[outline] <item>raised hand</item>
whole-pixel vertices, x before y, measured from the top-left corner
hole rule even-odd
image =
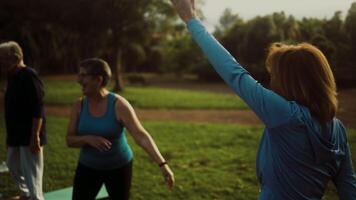
[[[191,19],[195,17],[195,1],[193,0],[171,0],[175,8],[175,9],[179,15],[181,19],[185,22],[187,22]]]

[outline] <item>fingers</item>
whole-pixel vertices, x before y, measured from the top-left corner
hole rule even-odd
[[[173,174],[171,175],[169,175],[166,179],[167,184],[170,190],[172,190],[174,186],[174,182],[175,182]]]
[[[165,180],[167,185],[170,190],[172,190],[174,186],[174,182],[175,182],[173,174],[168,174],[165,176]]]
[[[185,22],[189,21],[190,19],[195,17],[195,11],[194,13],[195,5],[194,6],[195,1],[193,0],[171,0],[175,8],[175,9],[179,15],[181,19]]]
[[[31,145],[30,148],[31,153],[34,154],[38,154],[39,153],[41,149],[39,148],[42,148],[38,145]]]
[[[112,143],[108,140],[102,137],[98,136],[93,136],[91,137],[90,138],[89,145],[103,152],[104,151],[109,151],[111,149]]]
[[[110,150],[111,148],[112,143],[108,140],[103,138],[102,137],[102,141],[100,141],[101,143],[101,147],[105,150]]]
[[[38,136],[33,135],[30,142],[29,147],[30,152],[33,154],[38,154],[40,151],[41,150],[40,139]]]
[[[175,181],[173,172],[170,169],[166,164],[164,167],[163,165],[163,170],[162,170],[164,178],[165,178],[165,181],[169,189],[172,190],[174,186]]]
[[[103,140],[98,141],[97,145],[97,149],[101,151],[107,151],[111,149],[111,144],[112,146],[111,142],[103,138],[101,139]]]

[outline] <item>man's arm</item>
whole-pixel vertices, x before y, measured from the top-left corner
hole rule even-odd
[[[30,103],[31,107],[30,111],[32,116],[32,132],[31,139],[29,145],[29,147],[32,153],[36,154],[40,152],[41,148],[41,144],[40,135],[43,123],[43,111],[44,109],[43,104],[44,93],[43,84],[35,72],[32,72],[25,75],[25,86],[27,94],[28,99]]]
[[[31,152],[35,154],[39,153],[41,149],[40,142],[40,133],[42,126],[43,119],[41,118],[33,118],[33,126],[32,135],[30,143],[30,148]]]

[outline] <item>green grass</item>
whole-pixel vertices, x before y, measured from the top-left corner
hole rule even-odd
[[[169,192],[164,183],[159,168],[151,160],[143,150],[133,143],[132,138],[128,136],[129,142],[133,148],[135,156],[134,165],[134,173],[132,189],[132,199],[214,199],[235,199],[239,197],[245,197],[249,199],[256,197],[258,190],[254,172],[254,160],[260,129],[251,127],[241,127],[229,125],[220,125],[198,124],[149,122],[144,124],[155,139],[163,154],[167,159],[175,173],[177,184],[173,192]],[[48,134],[49,142],[45,150],[45,167],[44,190],[49,191],[69,186],[71,185],[79,150],[67,148],[64,142],[67,119],[49,117],[48,122]],[[16,191],[12,184],[9,176],[1,175],[0,187],[5,194],[13,193]],[[0,158],[5,158],[2,154]]]
[[[229,94],[219,94],[211,92],[207,92],[175,89],[168,89],[153,87],[126,87],[124,92],[121,95],[125,97],[133,106],[141,108],[158,109],[233,109],[246,109],[247,107],[245,103],[240,98],[235,95]],[[53,80],[44,79],[46,91],[45,101],[47,105],[65,105],[72,104],[82,95],[80,86],[73,81]]]
[[[196,200],[217,199],[230,200],[234,199],[251,200],[257,198],[259,188],[255,173],[255,159],[262,128],[260,127],[220,124],[211,124],[172,122],[147,122],[143,124],[154,138],[164,156],[166,157],[176,177],[176,186],[173,192],[169,192],[164,183],[158,168],[141,148],[134,144],[130,135],[128,138],[135,155],[132,191],[132,199],[136,200],[179,199],[192,199]],[[45,162],[44,191],[50,191],[65,187],[71,186],[79,150],[67,148],[64,141],[68,119],[62,118],[48,117],[48,133],[49,143],[45,149]],[[16,191],[8,174],[0,174],[0,191],[7,195],[12,194]],[[355,150],[356,142],[356,130],[351,130],[349,134],[351,148]],[[334,189],[330,189],[324,199],[331,200],[336,198]],[[0,160],[6,158],[2,148],[0,152]],[[0,136],[0,144],[4,144],[3,135]],[[4,130],[0,130],[2,135]],[[356,158],[354,155],[354,164]]]

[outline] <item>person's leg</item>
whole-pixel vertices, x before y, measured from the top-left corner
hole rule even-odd
[[[29,190],[29,193],[31,200],[44,200],[42,187],[43,171],[43,148],[41,148],[40,152],[37,154],[33,154],[27,146],[23,146],[25,147],[20,147],[20,159],[22,170],[25,180],[26,185]]]
[[[79,163],[78,164],[74,179],[72,198],[74,200],[95,200],[96,195],[97,195],[103,183],[102,177],[102,173],[101,171],[92,169],[85,166]]]
[[[130,196],[131,181],[132,175],[132,160],[131,162],[127,164],[121,168],[113,170],[109,170],[105,175],[104,183],[107,191],[111,200],[128,200]]]
[[[25,182],[25,178],[24,178],[20,162],[20,147],[8,147],[7,152],[7,160],[6,162],[11,176],[15,183],[18,187],[20,191],[22,196],[29,196],[29,190]]]

